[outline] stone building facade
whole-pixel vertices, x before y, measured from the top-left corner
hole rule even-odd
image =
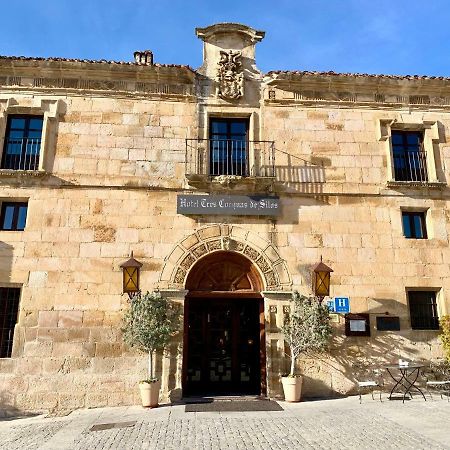
[[[183,307],[184,322],[168,353],[157,358],[157,372],[162,376],[162,401],[175,400],[199,390],[199,383],[226,394],[240,390],[276,397],[282,396],[280,377],[288,367],[281,327],[292,290],[311,295],[311,267],[321,259],[332,268],[330,297],[349,297],[352,316],[334,315],[334,337],[329,354],[302,360],[299,368],[305,376],[305,396],[321,396],[350,393],[353,387],[351,363],[362,358],[380,365],[400,358],[426,361],[441,355],[436,318],[449,312],[449,186],[450,81],[446,78],[302,72],[259,72],[255,60],[255,48],[265,33],[239,24],[219,24],[195,30],[204,45],[204,64],[196,71],[187,66],[155,64],[150,52],[136,52],[133,63],[49,58],[0,57],[0,125],[2,230],[0,234],[0,308],[1,312],[0,407],[33,410],[137,404],[137,382],[145,376],[146,357],[128,349],[121,340],[121,320],[129,298],[122,293],[121,265],[132,253],[142,264],[140,284],[143,291],[157,290]],[[233,319],[232,329],[227,329],[226,317]]]

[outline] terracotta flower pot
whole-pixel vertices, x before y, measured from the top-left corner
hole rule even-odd
[[[139,386],[141,397],[143,407],[148,407],[153,408],[158,406],[160,388],[161,386],[161,381],[160,380],[151,383],[141,382],[140,381]]]
[[[282,382],[285,399],[285,401],[292,402],[299,402],[301,398],[301,394],[303,378],[302,376],[296,376],[294,377],[282,377]]]

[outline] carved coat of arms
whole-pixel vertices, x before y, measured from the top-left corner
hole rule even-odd
[[[218,63],[217,75],[216,79],[217,83],[216,95],[223,99],[237,99],[243,96],[244,86],[244,79],[242,71],[242,64],[241,60],[242,52],[230,50],[228,51],[220,51],[220,59]]]

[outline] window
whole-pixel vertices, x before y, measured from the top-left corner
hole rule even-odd
[[[394,175],[396,181],[428,181],[426,154],[423,145],[423,133],[419,131],[408,131],[392,130],[392,146],[394,166]]]
[[[425,216],[425,212],[412,212],[402,211],[402,219],[404,236],[407,238],[416,239],[427,239],[427,234]]]
[[[345,332],[346,336],[370,336],[370,317],[368,313],[350,314],[350,313],[345,315]]]
[[[39,116],[9,115],[8,117],[4,147],[1,168],[5,169],[22,170],[38,170],[39,166],[39,158],[41,146],[41,141],[43,125],[43,117]]]
[[[248,119],[211,119],[210,124],[210,146],[209,165],[210,175],[227,175],[248,176]]]
[[[26,223],[27,211],[28,206],[27,203],[19,202],[3,202],[1,208],[1,214],[0,218],[1,230],[14,231],[23,231],[25,227]]]
[[[433,291],[408,291],[408,296],[410,313],[411,327],[412,329],[423,330],[439,330],[439,323],[436,299],[436,293]]]
[[[14,329],[17,320],[20,292],[20,288],[6,288],[2,287],[0,290],[0,358],[11,357]]]

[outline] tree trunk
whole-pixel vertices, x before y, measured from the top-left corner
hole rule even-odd
[[[153,375],[152,356],[153,351],[149,351],[148,354],[148,378],[151,379],[152,379]]]
[[[291,354],[291,364],[290,375],[292,376],[294,375],[295,367],[295,363],[296,359],[294,355]]]

